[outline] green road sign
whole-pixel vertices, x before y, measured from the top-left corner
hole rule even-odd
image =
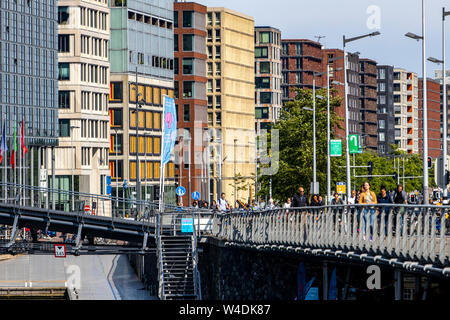
[[[342,155],[342,141],[340,140],[331,140],[330,143],[330,156],[333,157],[341,157]]]
[[[360,153],[359,142],[359,136],[357,135],[349,135],[349,153],[351,154],[355,154]]]

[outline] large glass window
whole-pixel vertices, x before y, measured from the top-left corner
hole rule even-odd
[[[178,11],[174,11],[174,27],[177,28],[178,28]]]
[[[59,119],[60,137],[70,137],[70,120],[68,119]]]
[[[59,68],[59,75],[58,80],[70,80],[70,64],[68,63],[60,63],[58,64]]]
[[[260,32],[259,37],[259,42],[262,43],[270,43],[270,32]]]
[[[270,73],[270,62],[260,62],[260,72],[261,74],[266,73]]]
[[[183,11],[183,27],[186,28],[191,28],[193,25],[193,12],[191,11]]]
[[[190,106],[191,105],[187,104],[185,106],[184,104],[183,111],[183,118],[184,122],[189,122],[190,120]]]
[[[58,52],[63,53],[70,52],[70,41],[69,43],[70,36],[66,34],[67,35],[58,35]]]
[[[255,85],[257,89],[269,89],[270,87],[270,78],[268,77],[257,77],[255,80]]]
[[[194,88],[193,83],[192,81],[184,81],[183,84],[183,98],[193,98],[193,92]]]
[[[68,24],[69,16],[69,8],[66,6],[58,6],[58,24],[63,25]]]
[[[194,35],[188,34],[183,34],[183,51],[193,51],[193,49]]]
[[[268,104],[272,103],[272,94],[269,92],[260,92],[260,103],[263,104]]]
[[[194,59],[192,58],[183,58],[183,74],[186,75],[192,75],[194,72],[193,68],[194,64]]]
[[[269,117],[269,111],[267,107],[263,107],[263,108],[258,107],[256,108],[255,109],[255,118],[258,119],[268,119]]]
[[[110,85],[110,93],[109,98],[110,102],[122,102],[123,87],[122,82],[111,82]]]
[[[58,96],[59,105],[58,103],[59,108],[63,109],[67,109],[70,108],[70,91],[59,91]]]
[[[258,47],[256,48],[255,49],[255,57],[258,58],[267,58],[268,56],[268,47]]]
[[[111,109],[109,110],[110,114],[110,119],[111,127],[120,127],[122,126],[123,118],[123,110],[121,109]]]

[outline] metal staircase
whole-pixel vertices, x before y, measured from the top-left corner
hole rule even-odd
[[[159,296],[160,300],[200,300],[201,296],[200,281],[197,260],[197,240],[195,230],[191,233],[183,234],[181,233],[177,222],[171,226],[171,231],[169,232],[163,228],[158,228],[159,234],[157,242],[158,248]]]

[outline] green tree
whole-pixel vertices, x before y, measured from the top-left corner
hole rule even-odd
[[[272,179],[272,187],[273,197],[277,199],[283,200],[293,195],[297,190],[299,186],[303,186],[307,193],[310,187],[310,183],[313,179],[313,112],[302,109],[305,107],[313,108],[313,96],[311,90],[299,89],[297,96],[294,101],[286,103],[281,113],[280,121],[275,124],[273,129],[279,130],[279,169],[277,174],[272,177],[268,176],[259,177],[260,186],[259,195],[264,196],[269,195],[269,183],[271,177]],[[327,101],[316,97],[316,141],[317,163],[317,178],[323,191],[326,185],[327,145]],[[334,108],[341,105],[341,98],[334,96],[330,98],[330,121],[332,129],[336,126],[342,128],[339,123],[343,120],[334,112]],[[332,166],[332,171],[340,171],[337,167],[340,161],[333,161]],[[327,94],[326,89],[319,89],[316,94],[326,97]],[[271,146],[271,135],[268,134],[267,140],[270,150]],[[333,130],[331,130],[331,137],[334,137]]]
[[[274,199],[284,200],[297,192],[299,186],[303,186],[306,193],[309,193],[310,185],[313,179],[313,115],[311,111],[304,110],[303,107],[312,108],[313,100],[311,90],[300,89],[295,100],[285,104],[279,121],[274,125],[273,129],[279,130],[279,168],[278,173],[272,176],[257,177],[260,184],[259,196],[268,196],[270,179],[272,179],[272,191]],[[368,166],[369,161],[374,163],[372,175],[382,175],[387,177],[376,177],[368,179],[368,168],[351,168],[352,182],[352,189],[359,190],[360,186],[366,181],[370,182],[372,190],[378,193],[382,184],[389,190],[395,190],[397,183],[393,176],[396,171],[403,178],[403,160],[400,161],[400,169],[394,167],[394,158],[399,157],[405,157],[405,177],[419,177],[423,175],[422,168],[422,159],[420,155],[406,153],[395,147],[392,153],[384,158],[371,151],[365,151],[361,154],[351,155],[350,163],[360,167]],[[317,179],[320,185],[320,191],[322,195],[326,194],[327,172],[327,100],[316,99],[316,142],[317,164]],[[337,182],[346,182],[346,172],[345,141],[343,141],[343,157],[331,157],[331,189],[335,192]],[[333,97],[330,102],[331,110],[330,114],[331,128],[331,139],[334,139],[333,127],[342,128],[340,124],[343,120],[332,110],[341,104],[341,98]],[[410,192],[416,190],[422,190],[422,178],[405,179],[405,191]],[[326,96],[326,89],[319,89],[316,95]],[[430,187],[434,186],[433,172],[430,170]],[[267,139],[269,150],[271,147],[271,136],[269,132]],[[403,179],[401,178],[399,183],[403,183]]]

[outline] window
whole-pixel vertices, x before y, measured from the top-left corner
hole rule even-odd
[[[220,26],[221,22],[221,16],[220,12],[216,12],[215,15],[215,24],[216,26]]]
[[[255,83],[256,89],[266,89],[270,88],[270,78],[268,77],[258,77],[255,79]]]
[[[193,82],[191,81],[184,81],[183,84],[183,98],[193,98]]]
[[[192,58],[183,58],[183,74],[186,75],[192,75],[194,72],[193,68],[194,66],[194,59]]]
[[[70,137],[70,120],[68,119],[59,119],[60,137]]]
[[[123,160],[114,161],[116,160],[110,160],[109,162],[110,166],[111,176],[113,180],[122,180],[123,178]],[[117,164],[117,169],[116,166],[116,162]]]
[[[178,28],[178,11],[174,11],[174,27],[177,28]]]
[[[378,79],[383,80],[385,79],[385,69],[378,69]]]
[[[160,88],[156,87],[153,87],[153,101],[154,105],[160,105],[161,103],[161,95]]]
[[[70,80],[70,64],[68,63],[60,63],[58,64],[59,70],[59,75],[58,80]]]
[[[61,109],[69,109],[70,107],[70,91],[59,91],[58,96],[58,100],[59,102],[58,107]]]
[[[191,28],[193,25],[193,11],[183,11],[183,27],[186,28]]]
[[[258,107],[256,108],[255,109],[255,118],[258,119],[268,119],[269,117],[269,109],[267,107],[263,107],[263,108]]]
[[[58,6],[58,24],[63,25],[64,25],[68,24],[69,16],[69,8],[66,6]]]
[[[110,139],[110,154],[122,154],[123,152],[123,135],[121,134],[111,134]]]
[[[218,42],[222,41],[221,40],[221,34],[220,29],[216,29],[215,32],[215,40]]]
[[[211,109],[213,108],[213,96],[208,96],[207,99],[208,108]]]
[[[208,54],[208,58],[211,59],[213,58],[213,51],[212,46],[208,46],[207,48]]]
[[[190,120],[190,106],[189,104],[185,104],[183,108],[183,118],[184,122],[189,122]]]
[[[385,120],[379,120],[379,124],[378,128],[381,129],[385,129]]]
[[[111,82],[110,85],[110,90],[109,101],[112,102],[122,102],[123,86],[122,82]]]
[[[179,51],[179,36],[178,34],[174,34],[174,50],[175,52]]]
[[[262,43],[270,43],[270,32],[260,32],[259,37],[259,42]]]
[[[221,108],[221,96],[219,95],[217,96],[216,97],[216,108]]]
[[[216,76],[220,76],[221,74],[221,64],[220,62],[216,62],[215,65],[215,74]]]
[[[58,35],[58,52],[63,53],[70,52],[70,47],[69,42],[70,36],[68,35]]]
[[[156,130],[161,130],[161,113],[159,112],[154,112],[153,115],[153,129]]]
[[[150,155],[153,154],[153,138],[148,136],[146,138],[146,154]]]
[[[123,119],[123,110],[121,109],[111,109],[109,110],[110,114],[110,121],[111,127],[122,127]]]
[[[208,64],[207,62],[207,72],[209,76],[212,76],[213,72],[213,65],[210,61]]]
[[[221,46],[215,46],[215,58],[220,58],[221,56]]]
[[[221,81],[220,79],[216,79],[216,85],[215,92],[221,92]]]
[[[148,111],[146,113],[146,129],[152,129],[153,127],[153,121],[152,112]]]
[[[386,104],[386,96],[384,95],[380,95],[379,98],[379,104]]]
[[[183,34],[183,51],[193,51],[193,48],[194,36],[189,34]]]
[[[268,104],[272,103],[272,94],[269,92],[260,92],[260,103],[263,104]]]
[[[270,73],[270,62],[260,62],[260,73],[262,74],[266,73]]]
[[[258,58],[267,58],[268,56],[268,47],[258,47],[256,48],[255,49],[255,57]]]
[[[146,86],[145,89],[145,100],[147,104],[151,105],[153,103],[152,92],[152,87],[148,86]]]
[[[379,142],[385,142],[385,133],[384,132],[380,132],[379,135]]]
[[[161,138],[159,137],[154,137],[154,154],[156,155],[160,155],[161,151]]]
[[[212,19],[213,21],[212,16],[212,12],[208,12],[207,15],[207,24],[208,26],[212,26]]]

